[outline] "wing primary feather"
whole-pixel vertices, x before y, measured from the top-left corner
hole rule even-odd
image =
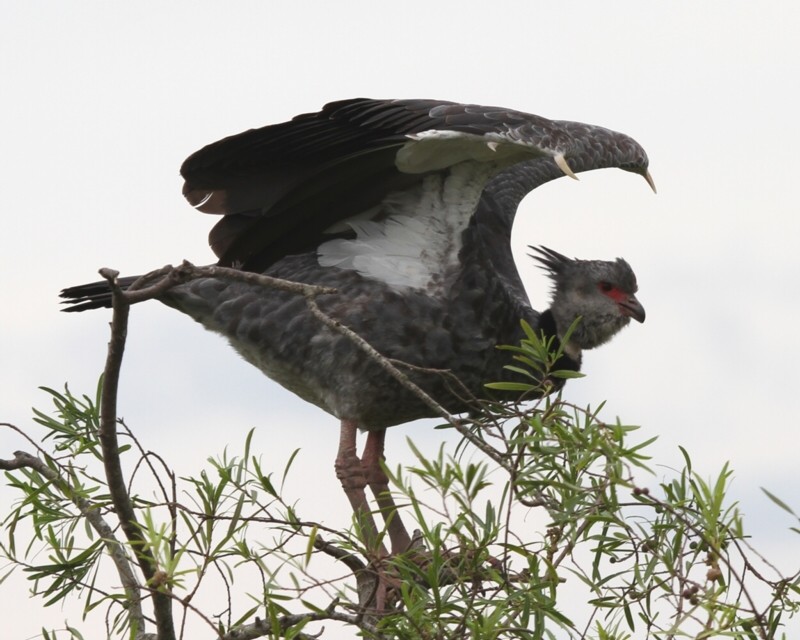
[[[503,108],[432,100],[381,100],[358,98],[328,103],[318,112],[299,115],[290,121],[250,130],[215,142],[192,154],[182,165],[187,200],[201,211],[225,215],[211,233],[210,241],[222,264],[240,264],[247,270],[262,270],[296,249],[306,250],[325,238],[324,230],[380,203],[388,194],[411,188],[432,173],[448,174],[460,163],[484,164],[491,179],[487,188],[501,196],[512,218],[521,197],[535,187],[564,174],[576,180],[579,172],[612,166],[641,174],[655,192],[655,184],[647,170],[648,160],[642,148],[628,136],[582,123],[558,121]],[[403,158],[410,155],[410,169],[403,164]]]

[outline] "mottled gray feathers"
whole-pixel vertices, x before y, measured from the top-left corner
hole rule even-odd
[[[626,261],[576,261],[544,247],[535,249],[535,259],[547,270],[555,285],[552,307],[540,312],[531,306],[511,256],[510,237],[517,206],[526,193],[562,175],[615,166],[649,178],[646,152],[630,137],[601,127],[544,118],[508,109],[430,100],[384,100],[358,99],[330,103],[317,112],[226,138],[194,152],[181,166],[186,199],[200,211],[221,216],[208,238],[220,264],[305,283],[335,288],[337,293],[316,298],[322,311],[357,332],[384,356],[413,365],[405,373],[444,407],[455,413],[472,408],[471,398],[485,398],[487,381],[508,379],[508,354],[495,346],[520,342],[521,319],[559,341],[576,317],[583,318],[557,367],[578,370],[583,349],[602,344],[634,318],[642,322],[645,312],[634,296],[637,281]],[[171,289],[158,299],[227,338],[242,356],[283,386],[334,415],[370,430],[432,415],[429,407],[400,386],[347,338],[326,328],[312,315],[301,296],[218,278],[190,281]],[[71,312],[112,304],[107,282],[67,288],[61,294]],[[401,278],[386,277],[387,270],[408,271]],[[602,291],[605,279],[616,287],[609,296]],[[120,279],[123,289],[136,278]]]

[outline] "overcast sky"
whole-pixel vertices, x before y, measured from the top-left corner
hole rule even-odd
[[[103,365],[109,313],[59,314],[56,294],[63,286],[95,280],[99,266],[134,275],[185,258],[199,264],[213,261],[205,236],[214,220],[193,210],[182,198],[178,167],[189,153],[218,138],[317,109],[328,101],[352,97],[421,97],[500,105],[549,117],[594,123],[631,134],[647,149],[659,194],[654,196],[641,178],[619,171],[601,171],[551,183],[526,198],[516,222],[514,250],[535,308],[546,307],[548,284],[525,256],[526,244],[544,244],[568,255],[608,259],[623,255],[636,271],[648,322],[628,328],[610,344],[584,358],[587,379],[570,382],[564,395],[580,405],[608,400],[604,417],[642,425],[639,440],[659,435],[652,462],[665,479],[681,462],[678,445],[690,451],[697,471],[710,476],[729,460],[736,472],[730,496],[740,502],[755,544],[788,573],[800,564],[797,536],[785,531],[793,522],[760,494],[766,486],[800,511],[796,396],[800,313],[800,212],[797,201],[800,94],[800,5],[788,2],[540,2],[404,0],[400,3],[356,2],[119,3],[33,2],[5,3],[0,11],[2,231],[0,285],[0,419],[37,433],[29,407],[49,405],[39,384],[91,394]],[[306,515],[338,527],[347,522],[350,510],[332,471],[338,432],[336,420],[297,399],[241,360],[222,339],[156,302],[133,309],[119,410],[143,442],[188,475],[227,445],[238,452],[249,428],[257,427],[256,444],[279,469],[295,448],[302,448],[288,490]],[[40,612],[40,600],[28,600],[22,580],[0,586],[4,638],[30,638],[44,625],[79,620],[74,610]],[[390,464],[408,459],[405,437],[434,450],[442,436],[422,422],[390,431],[387,447]],[[19,437],[0,429],[0,457],[27,446]],[[0,487],[0,512],[6,513],[13,493]]]

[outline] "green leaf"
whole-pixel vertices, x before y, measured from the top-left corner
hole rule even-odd
[[[524,392],[529,391],[535,387],[531,384],[515,382],[491,382],[485,384],[486,387],[491,389],[507,391],[517,391]]]
[[[283,488],[290,469],[296,457],[300,451],[299,447],[293,451],[288,460],[285,466],[282,477],[281,482],[281,493],[283,490]]]
[[[317,525],[314,525],[311,530],[308,537],[308,541],[306,546],[305,559],[305,566],[308,567],[314,549],[316,538],[317,540],[318,529]]]
[[[797,517],[793,510],[784,502],[775,495],[762,486],[761,489],[766,495],[770,500],[782,509],[787,512],[793,516]]]
[[[557,378],[566,379],[576,379],[585,377],[585,374],[578,371],[570,370],[555,370],[550,373],[550,375]]]
[[[684,458],[685,463],[686,467],[687,473],[692,474],[692,463],[689,455],[685,448],[679,445],[679,449]]]

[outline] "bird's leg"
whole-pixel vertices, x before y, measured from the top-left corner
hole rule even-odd
[[[393,555],[407,551],[411,544],[411,540],[402,522],[388,485],[388,479],[381,465],[384,458],[385,429],[369,431],[367,437],[361,460],[366,481],[375,498],[382,516],[386,524],[387,530],[391,544],[391,551]]]
[[[348,420],[341,420],[339,448],[335,462],[335,471],[355,514],[364,539],[363,541],[369,551],[374,552],[381,558],[387,555],[385,547],[378,540],[378,532],[365,492],[367,478],[364,467],[356,454],[356,438],[358,429],[356,423]]]

